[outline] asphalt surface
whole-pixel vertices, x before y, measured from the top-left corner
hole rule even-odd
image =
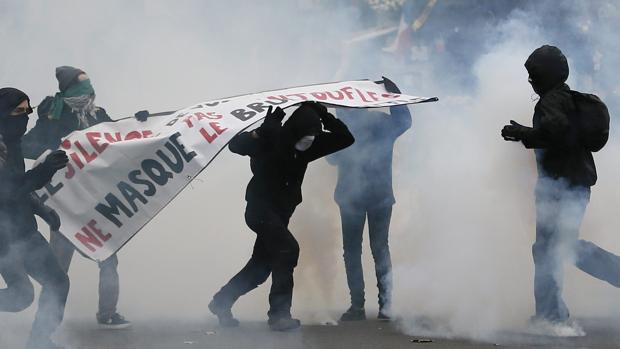
[[[369,321],[331,325],[321,325],[303,326],[300,330],[284,333],[270,332],[264,322],[245,322],[238,328],[221,328],[212,321],[162,321],[136,322],[131,330],[99,330],[92,320],[68,320],[56,336],[56,341],[70,349],[193,349],[203,348],[232,349],[257,349],[261,348],[290,349],[302,348],[307,349],[320,348],[341,349],[400,348],[458,349],[465,348],[620,348],[620,323],[616,320],[581,320],[580,322],[587,333],[585,337],[563,338],[529,335],[518,333],[500,333],[497,341],[488,342],[407,335],[400,332],[394,324],[376,321]],[[28,325],[21,327],[7,329],[4,325],[0,340],[0,348],[22,348]]]

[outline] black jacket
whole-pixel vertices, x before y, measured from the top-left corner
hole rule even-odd
[[[329,126],[325,126],[328,132],[322,132],[318,134],[310,148],[305,151],[297,151],[294,147],[294,143],[289,142],[285,127],[279,128],[279,134],[274,135],[272,139],[255,137],[256,133],[250,132],[243,132],[235,136],[229,144],[229,148],[232,152],[242,155],[247,155],[251,157],[250,164],[253,176],[248,185],[246,192],[246,202],[264,202],[284,211],[292,212],[297,205],[302,202],[302,196],[301,187],[308,163],[349,146],[355,142],[353,136],[349,131],[346,125],[336,118]]]
[[[395,201],[392,184],[392,161],[394,144],[398,137],[410,128],[412,123],[411,116],[408,107],[404,106],[390,107],[390,114],[362,109],[353,109],[337,113],[339,117],[347,123],[356,140],[353,146],[326,157],[329,163],[338,166],[338,179],[334,196],[335,201],[341,206],[353,206],[363,208],[383,207],[393,205]]]
[[[524,135],[522,142],[526,148],[535,149],[539,177],[549,177],[555,179],[566,179],[571,186],[591,186],[596,183],[597,177],[595,165],[592,154],[580,142],[578,123],[575,119],[577,117],[575,104],[568,85],[560,84],[544,94],[536,104],[533,119],[533,128]]]
[[[72,132],[81,129],[78,117],[66,105],[59,120],[51,120],[48,116],[52,103],[54,97],[48,96],[41,102],[37,108],[38,119],[35,126],[23,137],[22,142],[23,153],[26,158],[31,159],[36,159],[45,151],[49,149],[52,150],[58,149],[63,138]],[[97,107],[95,116],[87,116],[89,126],[104,122],[112,121],[104,109]]]
[[[34,215],[34,208],[31,193],[35,190],[42,188],[51,179],[55,172],[50,170],[43,166],[38,166],[31,170],[25,172],[25,166],[20,143],[18,142],[6,143],[8,154],[8,160],[5,166],[0,169],[0,207],[0,237],[2,245],[26,238],[37,232],[37,224]]]

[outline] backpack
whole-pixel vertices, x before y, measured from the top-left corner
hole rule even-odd
[[[588,151],[596,152],[602,149],[608,141],[610,117],[607,106],[598,96],[571,90],[571,94],[575,103],[577,119],[580,131],[580,138],[583,145]]]

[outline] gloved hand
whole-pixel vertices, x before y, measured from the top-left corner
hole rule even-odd
[[[383,80],[383,83],[386,90],[387,91],[391,93],[397,94],[401,94],[401,92],[400,90],[394,82],[387,78],[382,76]]]
[[[511,120],[509,125],[504,126],[501,132],[502,137],[507,141],[521,141],[524,137],[527,132],[532,128],[521,125],[513,120]]]
[[[146,121],[150,114],[147,110],[142,110],[135,113],[134,116],[138,121],[142,122]]]
[[[286,115],[283,109],[277,106],[275,110],[270,106],[262,124],[256,131],[259,136],[263,138],[269,138],[274,135],[281,126],[282,121]]]
[[[48,155],[40,166],[43,166],[48,169],[55,172],[65,167],[68,163],[69,159],[65,151],[61,150],[57,150],[52,152]]]
[[[331,131],[335,126],[338,122],[338,119],[332,114],[328,112],[324,112],[326,113],[320,115],[320,118],[323,125],[325,129]]]
[[[326,113],[328,113],[327,107],[320,103],[315,101],[306,101],[308,102],[303,102],[303,105],[310,107],[320,116]]]

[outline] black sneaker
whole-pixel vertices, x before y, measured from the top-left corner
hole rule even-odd
[[[341,315],[340,321],[359,321],[366,320],[365,308],[361,307],[359,307],[351,306],[346,312]]]
[[[130,328],[132,324],[121,315],[115,312],[111,317],[105,319],[98,317],[97,320],[100,328],[103,329],[115,330],[126,329]]]
[[[289,317],[280,317],[278,318],[270,318],[268,321],[269,326],[272,331],[288,331],[296,329],[300,327],[301,325],[299,320]]]
[[[209,303],[208,308],[213,314],[217,316],[220,326],[225,327],[235,327],[239,326],[239,321],[233,317],[230,307],[224,307],[213,300]]]

